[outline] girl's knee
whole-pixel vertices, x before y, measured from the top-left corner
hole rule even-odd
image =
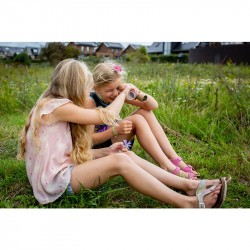
[[[141,108],[137,110],[137,114],[141,115],[141,116],[145,117],[151,114],[152,114],[154,113],[150,110],[148,110]]]
[[[125,153],[116,153],[111,155],[110,154],[111,159],[114,163],[118,163],[118,165],[121,165],[130,161],[131,160],[129,156]]]
[[[142,115],[138,114],[135,114],[130,117],[131,119],[129,120],[131,120],[133,124],[145,123],[146,121],[144,117]]]
[[[114,163],[115,167],[119,173],[123,173],[121,172],[125,171],[130,168],[133,163],[132,159],[131,159],[127,153],[115,153],[117,154],[112,154],[111,156],[112,160]]]

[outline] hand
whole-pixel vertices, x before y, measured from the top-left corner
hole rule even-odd
[[[124,148],[123,142],[117,142],[108,147],[109,154],[112,154],[122,152],[127,152],[128,150],[125,146]]]
[[[123,120],[119,122],[118,121],[119,126],[117,126],[114,128],[117,134],[123,135],[124,134],[129,134],[131,132],[132,128],[132,122],[128,120]]]
[[[133,90],[137,96],[140,92],[140,90],[134,85],[130,83],[123,83],[122,87],[126,86],[131,88],[131,90]]]
[[[123,93],[121,92],[125,93],[126,98],[127,96],[129,91],[133,89],[134,89],[133,84],[132,86],[129,84],[124,84],[126,83],[122,84],[119,88],[120,93]]]

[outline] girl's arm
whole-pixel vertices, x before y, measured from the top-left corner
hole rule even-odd
[[[154,110],[158,108],[158,104],[156,100],[151,96],[150,95],[145,93],[141,91],[135,86],[131,84],[126,84],[125,82],[121,88],[122,91],[124,87],[128,86],[132,87],[132,88],[136,93],[136,94],[140,93],[140,94],[148,96],[146,97],[148,98],[144,101],[140,101],[136,99],[132,100],[125,100],[125,103],[140,107],[147,110]]]
[[[92,139],[93,145],[96,145],[102,143],[106,141],[114,136],[112,132],[112,127],[102,132],[95,133],[95,126],[92,126],[91,130],[92,134]],[[89,109],[95,109],[96,107],[95,103],[93,99],[94,98],[89,97],[86,102],[86,107]]]
[[[95,132],[93,129],[92,134],[92,139],[93,145],[97,145],[106,141],[112,138],[113,136],[114,138],[114,135],[112,131],[112,127],[111,127],[106,130],[102,132]]]
[[[50,124],[55,123],[60,121],[64,121],[81,124],[92,125],[98,124],[102,124],[103,122],[100,117],[99,112],[98,110],[92,109],[85,109],[71,103],[66,103],[68,104],[63,105],[56,109],[50,114],[46,115],[45,120],[47,120]],[[121,109],[124,103],[125,97],[128,91],[128,88],[121,93],[107,109],[111,110],[113,112],[118,116]]]
[[[92,140],[94,145],[97,145],[106,141],[117,135],[127,134],[131,132],[132,126],[132,122],[128,120],[123,120],[118,122],[119,126],[113,126],[114,128],[111,127],[104,131],[100,132],[95,132],[94,125],[91,130],[92,134]],[[96,109],[96,105],[93,99],[94,98],[89,97],[87,100],[86,105],[87,109],[88,108]]]
[[[97,159],[98,158],[104,157],[109,155],[112,154],[120,152],[126,152],[128,151],[126,147],[124,147],[122,142],[119,142],[115,143],[108,147],[99,149],[92,149],[93,154],[93,158]]]

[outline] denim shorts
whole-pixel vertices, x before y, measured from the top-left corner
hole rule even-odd
[[[74,193],[70,184],[71,183],[69,183],[66,189],[66,193],[70,195],[74,195]],[[73,166],[72,164],[70,167],[70,174],[72,174]]]

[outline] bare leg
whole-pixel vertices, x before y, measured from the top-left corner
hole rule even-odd
[[[160,167],[172,173],[173,173],[176,168],[176,167],[168,158],[164,153],[158,143],[149,126],[147,122],[141,115],[135,114],[133,115],[128,117],[125,119],[132,121],[132,129],[131,133],[124,135],[122,135],[118,136],[118,140],[116,141],[123,141],[124,139],[131,140],[132,137],[136,134],[138,140],[143,149],[149,154]],[[180,171],[178,175],[185,178],[189,178],[189,177],[188,173],[181,171]]]
[[[184,191],[187,195],[193,196],[195,195],[195,191],[198,186],[200,182],[199,180],[194,180],[184,179],[175,175],[173,175],[166,171],[140,157],[133,152],[129,151],[125,153],[138,165],[146,171],[152,175],[164,184],[168,186],[169,187]],[[207,180],[206,184],[208,185],[206,186],[211,186],[215,184],[218,180],[219,179],[215,180]]]
[[[117,141],[123,141],[124,139],[131,140],[132,137],[136,134],[138,140],[140,144],[143,148],[157,163],[162,168],[170,172],[174,171],[176,167],[167,157],[164,153],[159,145],[148,124],[144,118],[140,115],[135,114],[126,118],[126,120],[128,120],[132,121],[132,130],[130,134],[123,135],[119,135]]]
[[[141,108],[137,110],[132,114],[139,114],[143,116],[146,120],[149,126],[157,141],[165,155],[171,160],[174,159],[176,159],[178,155],[177,154],[170,143],[165,133],[154,114],[152,111],[149,111]],[[183,169],[188,165],[183,161],[182,161],[177,165],[182,169]]]
[[[141,193],[175,207],[198,207],[197,198],[183,195],[172,190],[166,186],[157,179],[139,166],[128,156],[122,153],[118,153],[109,156],[94,160],[78,165],[73,168],[71,179],[71,185],[74,192],[79,192],[81,185],[87,188],[94,188],[104,183],[109,178],[118,175],[122,176],[130,186]],[[212,207],[216,201],[220,190],[218,188],[203,199],[207,207]],[[185,180],[180,178],[180,182]]]

